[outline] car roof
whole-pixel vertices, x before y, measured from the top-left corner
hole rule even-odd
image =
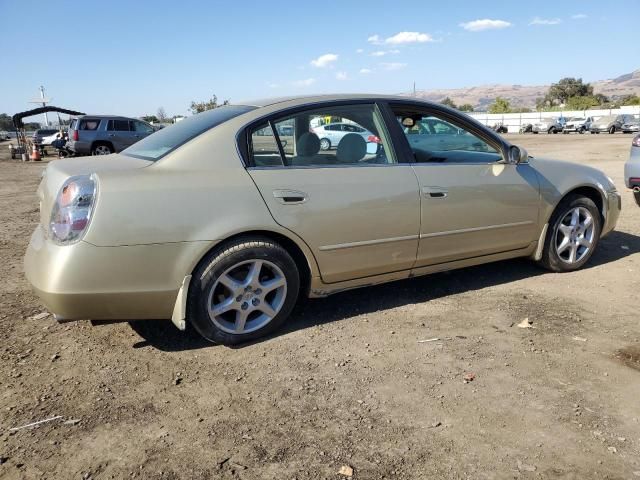
[[[74,117],[75,118],[79,119],[83,118],[102,119],[117,119],[130,120],[134,120],[145,121],[134,117],[129,117],[117,115],[103,115],[105,114],[97,115],[85,114],[85,115]]]
[[[391,101],[395,100],[400,101],[415,101],[416,103],[433,104],[432,102],[428,102],[414,97],[395,95],[371,94],[318,94],[316,95],[306,95],[278,97],[248,100],[244,101],[234,102],[235,105],[242,105],[260,107],[265,107],[277,104],[286,103],[290,106],[304,105],[314,103],[345,100],[347,101],[354,100]]]

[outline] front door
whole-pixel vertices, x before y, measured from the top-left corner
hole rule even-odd
[[[398,163],[376,104],[353,104],[348,105],[317,107],[272,119],[256,125],[248,132],[251,165],[248,170],[259,189],[276,222],[295,233],[307,243],[316,257],[323,281],[330,283],[411,269],[415,261],[419,236],[420,208],[419,189],[414,171],[410,165]],[[310,127],[327,116],[351,121],[377,136],[372,147],[359,133],[347,133],[331,150],[320,150],[320,138]],[[287,131],[284,137],[279,133]]]
[[[526,248],[538,238],[539,190],[537,174],[527,163],[515,165],[504,161],[499,143],[489,137],[482,137],[467,130],[463,116],[457,121],[428,110],[416,111],[414,107],[395,105],[392,109],[399,122],[395,127],[401,128],[410,148],[404,150],[416,160],[413,166],[420,184],[422,205],[420,239],[416,267],[425,266]]]
[[[120,152],[134,143],[134,140],[131,121],[124,119],[113,119],[108,121],[107,128],[107,134],[109,139],[113,145],[115,152]]]

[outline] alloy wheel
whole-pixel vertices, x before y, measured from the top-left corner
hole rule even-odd
[[[574,264],[579,262],[587,256],[591,250],[593,245],[595,229],[594,220],[590,211],[584,207],[575,207],[568,211],[556,227],[555,240],[555,246],[557,254],[560,260],[568,264]]]
[[[100,145],[94,148],[94,155],[107,155],[111,154],[111,151],[109,147],[105,145]]]
[[[229,268],[219,276],[210,291],[208,297],[207,306],[210,320],[220,329],[230,334],[246,334],[264,327],[279,313],[285,302],[287,291],[287,281],[281,269],[271,261],[255,259],[238,263]]]

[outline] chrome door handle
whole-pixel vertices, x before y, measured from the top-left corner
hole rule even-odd
[[[278,190],[274,190],[273,193],[274,198],[283,204],[289,205],[296,204],[301,204],[306,202],[309,196],[304,192],[293,190],[281,189],[283,190]]]
[[[422,192],[424,197],[429,198],[437,199],[446,198],[448,195],[448,191],[446,188],[434,186],[430,186],[428,187],[423,187]]]

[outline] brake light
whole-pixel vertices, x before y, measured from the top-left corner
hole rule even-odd
[[[635,186],[640,186],[640,178],[636,178],[632,177],[629,179],[629,183],[632,187]]]
[[[77,242],[82,238],[89,224],[95,202],[97,182],[93,174],[68,178],[64,183],[57,197],[52,210],[49,228],[53,240],[59,244],[68,244]]]
[[[632,144],[633,146],[640,147],[640,135],[638,135],[633,139]]]
[[[74,141],[78,141],[79,139],[79,132],[78,130],[74,130],[73,133],[73,137],[72,137]]]
[[[376,143],[380,144],[381,142],[380,138],[378,136],[374,135],[369,135],[367,139],[367,142],[372,143]]]

